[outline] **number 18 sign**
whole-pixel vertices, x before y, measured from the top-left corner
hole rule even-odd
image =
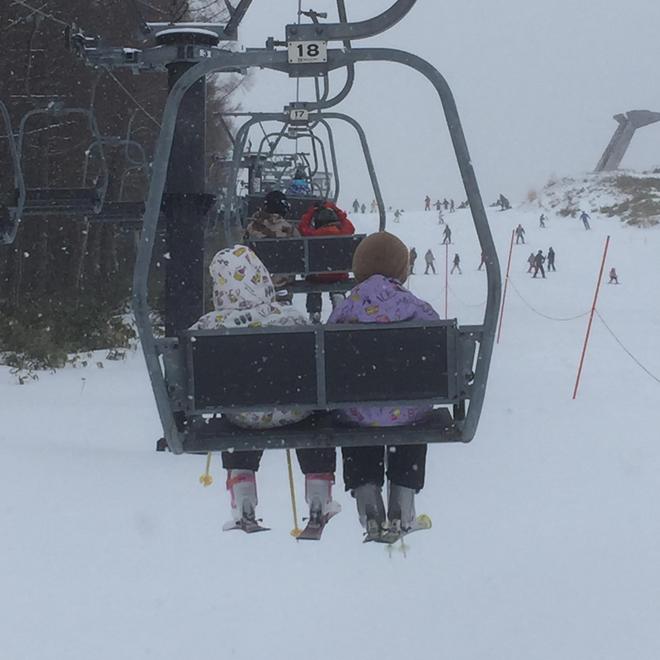
[[[327,41],[290,41],[288,44],[288,60],[290,64],[324,63],[328,61],[327,54]]]

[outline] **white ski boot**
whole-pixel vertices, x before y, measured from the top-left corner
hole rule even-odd
[[[417,516],[415,512],[414,498],[416,493],[414,489],[388,482],[388,524],[386,532],[381,536],[381,542],[392,544],[413,532],[430,529],[432,525],[430,517],[424,514]]]
[[[357,507],[360,523],[366,531],[366,535],[365,542],[378,540],[385,528],[386,521],[385,514],[385,509],[382,496],[381,488],[375,484],[365,484],[351,491],[356,500]]]
[[[224,531],[239,529],[248,533],[260,531],[266,531],[267,528],[262,527],[256,519],[256,507],[258,503],[256,484],[256,475],[254,471],[241,469],[228,470],[227,479],[227,489],[230,493],[233,520],[223,526]]]
[[[305,498],[309,508],[309,515],[307,527],[296,537],[301,540],[320,540],[325,526],[330,519],[341,511],[341,505],[332,499],[332,486],[334,482],[334,473],[312,473],[305,476]]]
[[[415,490],[389,482],[388,487],[389,492],[388,505],[388,519],[391,526],[395,526],[399,528],[404,532],[409,530],[413,527],[416,520],[415,505],[414,506]]]

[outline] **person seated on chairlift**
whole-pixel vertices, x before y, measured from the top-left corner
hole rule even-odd
[[[301,218],[298,228],[302,236],[316,237],[321,236],[338,236],[351,235],[355,234],[355,228],[345,212],[330,201],[325,201],[309,208]],[[349,276],[348,273],[335,272],[326,274],[309,276],[307,281],[322,284],[330,284],[347,280]],[[321,293],[308,293],[307,304],[307,309],[312,319],[317,322],[320,320],[321,304]],[[334,307],[344,296],[340,294],[331,294],[331,300]]]
[[[298,237],[299,233],[295,225],[286,220],[290,207],[286,194],[278,190],[267,192],[263,206],[250,217],[244,235],[244,240],[285,238]],[[295,274],[288,275],[279,274],[272,276],[273,283],[278,293],[278,299],[282,302],[291,302],[292,294],[286,292],[286,287],[295,280]]]
[[[427,445],[401,445],[387,449],[383,446],[361,447],[346,447],[342,448],[345,488],[355,497],[360,522],[370,537],[385,533],[386,529],[409,531],[416,523],[414,496],[424,485]],[[409,275],[409,253],[405,244],[391,233],[379,232],[365,238],[356,249],[353,260],[353,272],[358,283],[331,314],[328,323],[392,323],[408,321],[438,321],[439,317],[430,304],[418,298],[403,286]],[[410,425],[423,421],[433,411],[431,406],[390,408],[357,406],[336,413],[340,422],[370,427],[386,427]],[[384,465],[387,465],[387,477],[389,481],[389,502],[386,516],[381,490],[384,483]]]
[[[298,167],[295,172],[294,177],[288,186],[286,192],[288,195],[295,196],[307,196],[311,195],[311,186],[309,181],[305,175],[304,168]]]
[[[221,250],[213,258],[209,268],[213,283],[213,298],[214,310],[204,315],[192,326],[192,330],[209,330],[223,328],[308,325],[305,316],[291,306],[278,303],[272,279],[266,268],[254,252],[244,245]],[[230,492],[233,521],[225,525],[225,529],[245,529],[248,523],[256,521],[255,509],[257,504],[256,475],[263,451],[235,451],[222,453],[223,466],[227,471],[227,488]],[[341,508],[333,501],[331,493],[335,469],[335,448],[323,449],[298,449],[297,454],[301,469],[305,475],[306,500],[310,507],[310,514],[333,515]],[[249,429],[269,429],[295,424],[310,416],[311,412],[293,408],[224,414],[227,420],[238,427]],[[255,369],[255,378],[259,377]]]

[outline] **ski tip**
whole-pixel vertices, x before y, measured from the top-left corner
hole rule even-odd
[[[426,514],[420,514],[417,518],[417,524],[423,529],[432,529],[432,519]]]

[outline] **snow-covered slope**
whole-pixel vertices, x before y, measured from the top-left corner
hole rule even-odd
[[[618,218],[631,225],[646,227],[660,224],[660,169],[649,172],[623,171],[584,174],[578,177],[569,177],[551,180],[539,194],[531,192],[527,207],[550,211],[564,217],[577,217],[581,211],[599,214],[605,217]]]
[[[0,369],[0,657],[9,660],[85,660],[214,658],[302,660],[340,658],[451,658],[455,660],[622,660],[654,660],[660,656],[657,614],[660,607],[659,383],[640,369],[596,319],[578,400],[570,399],[587,319],[551,320],[578,316],[589,310],[606,233],[613,237],[607,265],[617,267],[622,285],[603,287],[599,310],[614,333],[651,372],[660,377],[659,231],[625,227],[619,220],[595,217],[588,233],[577,220],[551,216],[548,229],[538,230],[536,210],[490,213],[501,262],[505,264],[512,229],[520,222],[526,227],[528,245],[515,247],[502,340],[495,353],[486,404],[477,436],[470,446],[433,446],[418,509],[433,516],[433,530],[410,536],[408,557],[363,543],[352,500],[336,488],[345,511],[331,522],[320,544],[293,541],[284,453],[266,455],[259,476],[260,513],[273,531],[251,537],[220,532],[229,510],[222,475],[215,462],[216,485],[204,490],[198,482],[204,459],[153,452],[160,429],[140,354],[124,361],[42,375],[38,383],[18,387],[6,368]],[[477,271],[479,250],[467,212],[446,215],[452,230],[465,273],[450,277],[449,312],[467,323],[480,321],[485,293],[485,273]],[[422,255],[429,246],[439,259],[440,275],[412,277],[411,289],[443,310],[444,252],[435,213],[405,212],[401,224],[389,227]],[[528,252],[552,245],[557,253],[557,272],[533,281],[525,271]],[[357,217],[361,229],[374,229],[376,219]],[[298,474],[299,506],[303,482]]]

